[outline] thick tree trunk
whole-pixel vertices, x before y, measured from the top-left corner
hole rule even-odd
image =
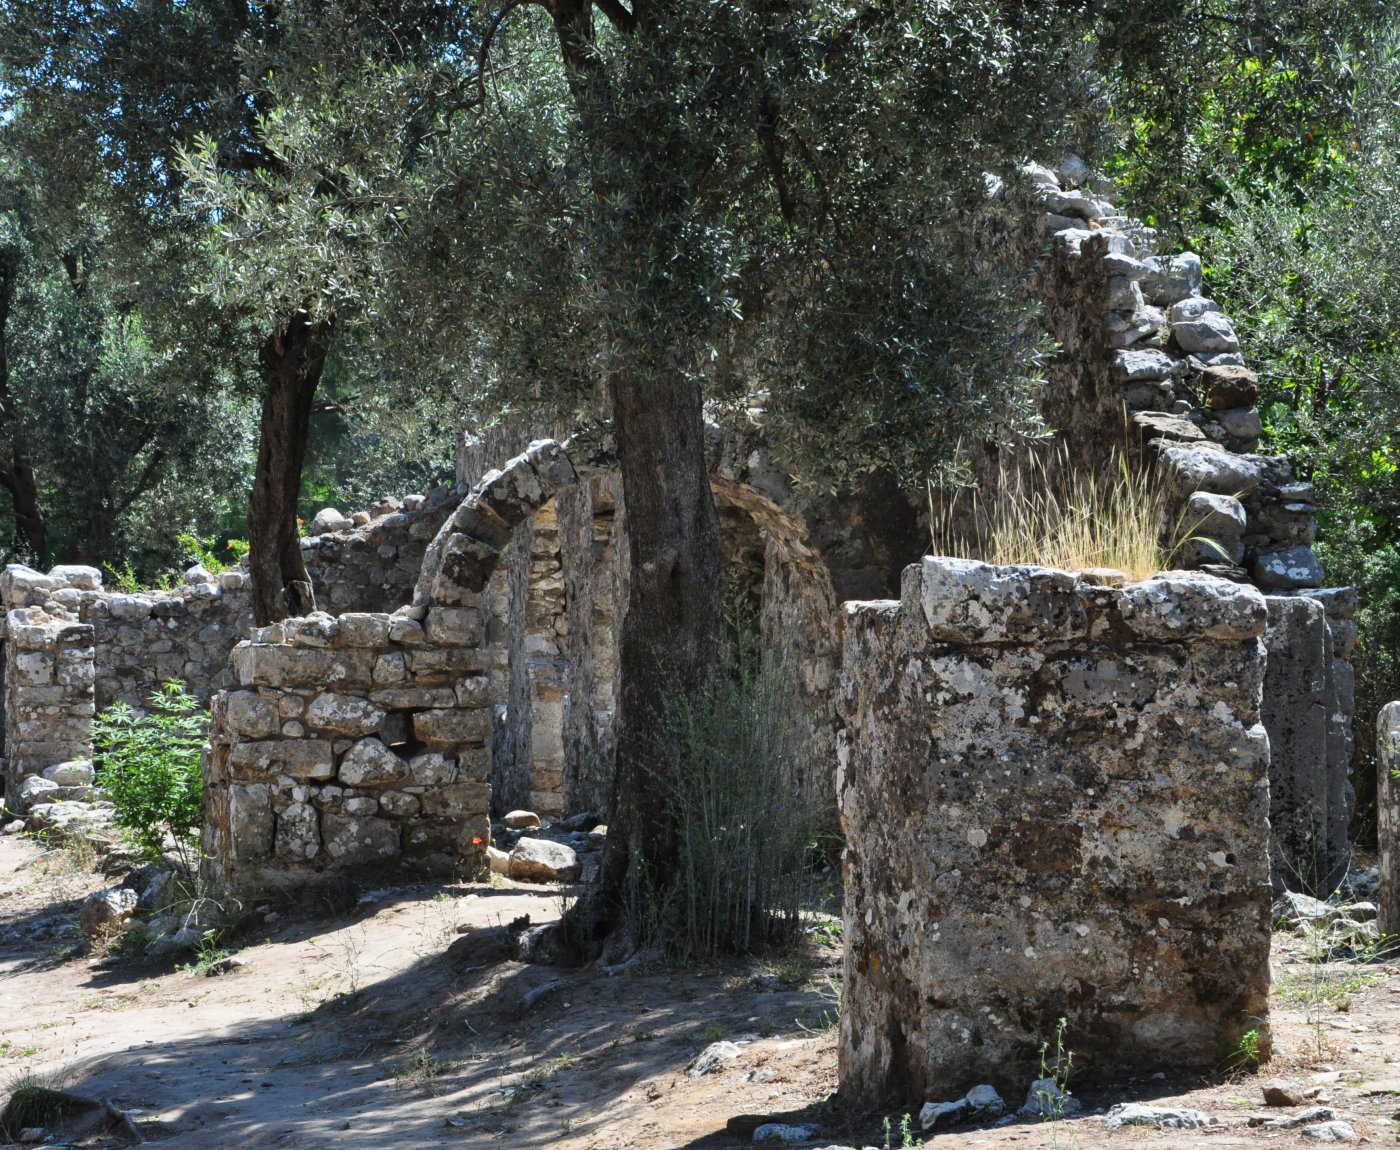
[[[311,582],[301,554],[297,520],[297,507],[313,402],[328,352],[332,321],[312,321],[305,312],[298,312],[284,329],[268,337],[260,352],[260,370],[264,386],[258,457],[249,506],[249,552],[253,613],[259,626],[315,610]]]
[[[10,494],[18,540],[31,552],[35,562],[42,565],[48,550],[47,526],[32,461],[19,426],[18,413],[10,389],[7,338],[8,323],[14,297],[18,260],[0,250],[0,434],[6,442],[5,458],[0,461],[0,485]]]
[[[620,645],[619,737],[607,845],[599,892],[605,904],[622,911],[639,891],[638,881],[668,886],[677,861],[677,839],[657,758],[668,753],[663,723],[667,705],[702,686],[717,668],[722,625],[722,563],[720,529],[704,455],[702,394],[695,374],[677,370],[660,379],[623,369],[611,380],[615,425],[627,513],[630,586]]]

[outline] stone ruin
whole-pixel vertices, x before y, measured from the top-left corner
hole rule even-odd
[[[1098,469],[1126,442],[1138,466],[1158,466],[1173,494],[1173,516],[1216,545],[1181,547],[1178,572],[1126,587],[1119,578],[919,558],[928,539],[919,506],[877,482],[840,498],[801,491],[776,462],[761,432],[761,410],[706,428],[730,582],[754,604],[766,655],[795,669],[806,704],[811,761],[827,765],[847,841],[847,965],[842,1082],[868,1101],[979,1080],[1024,1080],[1062,1015],[1078,1056],[1203,1065],[1250,1028],[1264,1035],[1270,886],[1327,894],[1348,868],[1354,592],[1325,588],[1314,552],[1314,494],[1281,457],[1258,455],[1257,380],[1245,366],[1230,321],[1203,295],[1199,259],[1153,255],[1151,230],[1115,212],[1082,173],[1029,167],[988,217],[1034,263],[1045,328],[1060,348],[1049,365],[1042,409],[1075,460]],[[553,820],[605,810],[611,786],[618,627],[626,595],[626,508],[618,477],[605,454],[582,455],[547,436],[500,429],[460,451],[458,486],[350,517],[322,512],[304,546],[322,612],[251,631],[243,572],[191,573],[181,589],[114,595],[90,568],[5,572],[5,801],[35,813],[86,796],[93,710],[119,698],[135,703],[175,674],[212,703],[213,729],[206,759],[208,879],[219,888],[298,887],[390,866],[471,877],[485,872],[490,818],[524,805]]]
[[[1267,826],[1269,739],[1259,720],[1265,673],[1266,601],[1257,589],[1193,573],[1169,574],[1127,586],[1103,584],[1102,576],[929,557],[907,569],[900,601],[846,604],[838,800],[848,843],[841,1061],[842,1086],[864,1099],[953,1097],[982,1082],[1022,1093],[1040,1070],[1041,1047],[1062,1019],[1079,1070],[1214,1066],[1246,1030],[1266,1031],[1271,908]]]

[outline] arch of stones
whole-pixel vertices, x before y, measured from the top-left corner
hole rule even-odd
[[[756,418],[711,427],[711,472],[730,572],[756,602],[766,652],[795,668],[807,702],[812,761],[825,764],[848,843],[842,1081],[866,1099],[1025,1079],[1057,1018],[1066,1016],[1077,1061],[1140,1051],[1144,1064],[1213,1064],[1223,1041],[1264,1029],[1271,887],[1328,894],[1348,868],[1354,592],[1326,587],[1314,552],[1314,494],[1281,457],[1258,454],[1257,387],[1228,319],[1203,295],[1198,258],[1154,255],[1151,230],[1114,212],[1090,177],[1028,167],[1017,211],[988,210],[988,240],[1033,252],[1045,326],[1057,344],[1042,405],[1076,461],[1102,466],[1127,435],[1137,465],[1162,468],[1181,518],[1218,545],[1179,551],[1180,570],[1129,587],[1114,573],[1067,573],[925,557],[918,507],[876,482],[841,499],[800,492],[770,457]],[[91,717],[116,699],[138,704],[161,682],[178,676],[212,706],[206,765],[208,878],[222,888],[299,887],[364,867],[404,866],[467,876],[485,873],[490,814],[525,805],[551,817],[605,809],[611,782],[618,624],[626,599],[626,502],[607,462],[576,457],[554,437],[515,442],[502,433],[464,448],[457,485],[346,517],[322,515],[304,549],[324,612],[252,630],[244,572],[195,572],[174,592],[113,593],[89,567],[3,572],[5,803],[40,824],[90,794]]]

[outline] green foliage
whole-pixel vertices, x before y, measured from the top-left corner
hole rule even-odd
[[[181,533],[177,541],[186,560],[200,565],[214,575],[238,566],[248,554],[249,541],[240,539],[226,539],[220,547],[213,541],[190,533]]]
[[[200,764],[208,727],[208,715],[198,700],[185,692],[181,683],[171,680],[150,698],[150,712],[143,715],[125,703],[115,703],[97,716],[92,727],[99,786],[114,804],[117,823],[128,832],[136,846],[150,859],[161,858],[170,842],[183,865],[192,872],[198,859],[198,838],[203,812],[203,784]]]
[[[1206,243],[1213,257],[1211,292],[1234,317],[1244,346],[1261,377],[1260,407],[1265,423],[1264,450],[1287,453],[1299,475],[1316,483],[1320,497],[1318,552],[1331,585],[1356,585],[1361,601],[1356,654],[1356,715],[1371,716],[1400,693],[1400,478],[1392,435],[1400,404],[1400,237],[1395,224],[1395,205],[1400,202],[1400,78],[1397,31],[1372,36],[1365,54],[1358,55],[1352,88],[1353,122],[1340,147],[1346,159],[1319,177],[1230,183]],[[1375,753],[1373,723],[1356,722],[1359,832],[1365,838],[1373,825]]]

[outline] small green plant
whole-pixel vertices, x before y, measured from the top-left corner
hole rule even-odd
[[[1036,1085],[1032,1100],[1042,1117],[1051,1127],[1051,1146],[1057,1148],[1062,1145],[1060,1138],[1060,1121],[1079,1105],[1073,1102],[1068,1087],[1068,1082],[1073,1066],[1073,1052],[1066,1047],[1067,1017],[1057,1019],[1053,1055],[1050,1040],[1043,1042],[1040,1053],[1040,1078]]]
[[[117,566],[110,564],[103,564],[108,577],[107,581],[108,585],[118,591],[125,593],[133,593],[142,589],[140,581],[129,562],[124,562]]]
[[[919,1150],[925,1145],[922,1139],[916,1139],[913,1130],[913,1119],[909,1113],[905,1113],[900,1120],[899,1127],[900,1141],[898,1145],[898,1150]],[[883,1121],[884,1141],[883,1150],[895,1150],[892,1140],[892,1126],[890,1118],[886,1116]]]
[[[185,965],[183,969],[193,975],[208,975],[215,966],[224,960],[231,957],[232,952],[220,944],[223,932],[218,929],[210,929],[205,931],[195,951],[196,957],[194,962]]]
[[[209,718],[198,700],[185,692],[182,683],[173,679],[150,698],[150,712],[143,715],[125,703],[116,703],[98,715],[93,724],[93,739],[99,785],[114,804],[116,820],[142,854],[153,861],[162,857],[169,843],[186,872],[194,873],[198,859],[197,841],[203,813],[203,786],[200,763]]]
[[[246,556],[250,546],[248,541],[231,539],[226,542],[222,549],[216,550],[213,540],[190,533],[181,533],[177,538],[177,542],[186,558],[200,565],[212,574],[216,575],[238,565]]]
[[[1259,1067],[1263,1059],[1263,1042],[1260,1032],[1256,1027],[1246,1031],[1233,1043],[1229,1047],[1223,1061],[1223,1068],[1228,1073],[1251,1071]]]

